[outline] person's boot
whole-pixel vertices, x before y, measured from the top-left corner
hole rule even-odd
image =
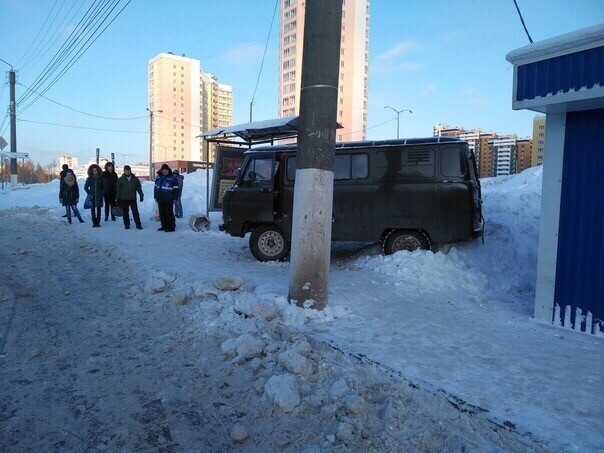
[[[72,218],[71,217],[67,217],[69,225],[70,224],[72,223]]]
[[[167,228],[161,227],[156,231],[165,231],[166,229]]]
[[[137,224],[136,227],[136,229],[140,230],[144,229],[143,228],[141,224]]]
[[[80,214],[78,217],[77,217],[80,223],[84,223],[84,221],[81,216]]]

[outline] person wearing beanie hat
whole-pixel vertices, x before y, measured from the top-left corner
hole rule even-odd
[[[128,165],[124,165],[122,175],[118,180],[116,184],[116,197],[118,204],[122,207],[123,213],[123,220],[125,229],[130,229],[130,224],[129,211],[132,210],[132,215],[137,229],[142,229],[142,226],[138,209],[136,195],[139,194],[141,204],[145,198],[142,189],[140,181],[131,171],[131,167]]]
[[[161,167],[158,176],[155,181],[154,194],[154,198],[158,204],[158,209],[161,225],[158,231],[172,232],[175,231],[176,226],[173,206],[178,199],[180,189],[177,180],[169,166],[164,163]]]

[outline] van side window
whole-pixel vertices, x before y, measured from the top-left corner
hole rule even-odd
[[[457,148],[444,148],[441,153],[441,171],[442,175],[447,177],[462,178],[466,176],[466,161],[463,153],[461,149],[456,147]]]
[[[245,183],[249,183],[267,181],[271,181],[272,177],[271,170],[272,172],[272,159],[268,157],[264,158],[260,157],[258,158],[250,159],[248,164],[243,175],[242,181]]]
[[[366,179],[369,175],[369,171],[368,154],[353,154],[352,157],[351,167],[352,179]]]
[[[351,155],[336,155],[334,165],[334,180],[343,180],[351,178]]]
[[[334,163],[334,180],[366,179],[369,175],[369,160],[367,154],[345,154],[343,155],[336,155]],[[289,157],[287,160],[286,176],[288,181],[295,181],[296,163],[296,157]]]

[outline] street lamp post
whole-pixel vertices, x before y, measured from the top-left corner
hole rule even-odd
[[[149,113],[150,121],[150,129],[149,152],[149,176],[151,181],[153,181],[153,164],[152,160],[153,150],[153,117],[154,113],[163,113],[163,110],[153,110],[146,108]]]
[[[134,154],[129,153],[125,153],[117,152],[117,154],[121,155],[123,160],[122,168],[125,164],[125,157],[128,156],[133,156]]]
[[[408,109],[404,109],[398,110],[390,106],[386,106],[383,108],[393,110],[397,115],[397,139],[401,138],[400,137],[400,114],[404,112],[408,112],[412,114],[413,113],[412,111]]]

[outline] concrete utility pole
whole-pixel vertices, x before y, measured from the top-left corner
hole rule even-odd
[[[299,306],[309,306],[308,302],[313,301],[312,308],[323,310],[327,304],[331,241],[335,140],[336,127],[342,17],[342,0],[307,0],[305,9],[304,48],[302,64],[300,110],[296,178],[295,182],[289,291],[289,299]]]
[[[96,164],[99,165],[100,159],[100,148],[96,148]]]
[[[5,60],[1,59],[0,60],[9,66],[10,66],[9,76],[10,94],[10,105],[9,109],[10,121],[10,152],[17,152],[16,118],[16,104],[15,93],[16,75],[13,66]],[[10,179],[11,187],[15,187],[18,181],[17,160],[16,158],[10,158]]]
[[[149,113],[150,121],[150,128],[149,151],[149,172],[150,182],[155,180],[153,172],[153,164],[152,160],[153,144],[153,117],[154,113],[163,113],[163,110],[154,111],[148,108],[146,109]]]
[[[412,111],[408,109],[404,109],[398,110],[393,107],[389,106],[385,106],[384,108],[393,110],[397,115],[397,139],[401,138],[400,137],[400,117],[401,113],[406,112],[413,113]]]

